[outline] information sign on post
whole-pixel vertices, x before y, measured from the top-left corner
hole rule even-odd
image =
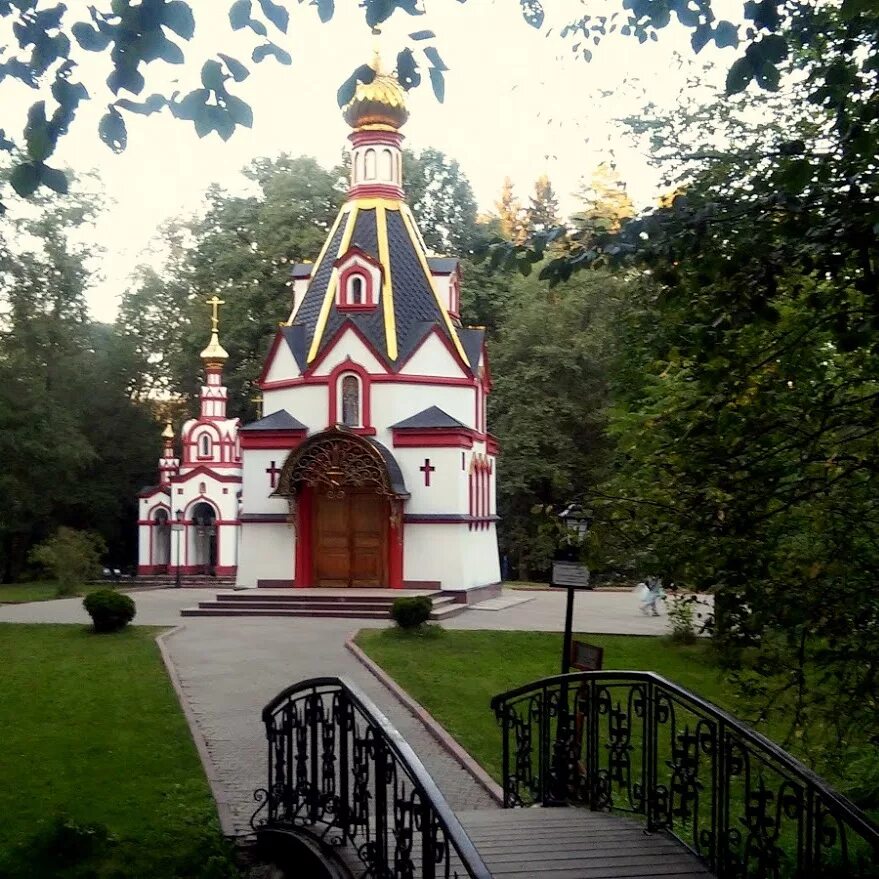
[[[576,589],[590,589],[589,571],[586,565],[581,563],[564,561],[553,561],[551,586]]]
[[[570,670],[574,593],[578,590],[589,590],[589,571],[585,564],[569,561],[553,561],[551,587],[567,589],[567,596],[561,670],[562,674],[567,674]]]
[[[573,641],[571,648],[570,661],[570,666],[582,671],[598,671],[602,669],[603,661],[603,648],[580,641]]]

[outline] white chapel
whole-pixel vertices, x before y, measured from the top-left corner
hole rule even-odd
[[[222,371],[228,357],[219,340],[216,296],[208,303],[214,308],[211,338],[202,355],[205,375],[199,417],[185,422],[181,432],[182,457],[175,457],[173,431],[167,427],[158,484],[140,492],[140,574],[234,574],[236,587],[349,587],[426,588],[484,594],[500,581],[496,528],[495,482],[498,445],[486,428],[486,401],[492,387],[483,330],[462,327],[459,317],[461,275],[458,260],[429,256],[413,215],[404,199],[401,128],[408,116],[402,86],[375,61],[375,80],[359,85],[343,116],[351,128],[351,178],[348,195],[316,260],[292,268],[293,309],[274,337],[259,378],[265,416],[245,426],[227,416]],[[170,538],[175,523],[180,545]]]

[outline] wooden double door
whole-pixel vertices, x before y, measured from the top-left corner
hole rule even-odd
[[[314,581],[317,586],[338,587],[378,587],[387,585],[388,533],[389,507],[387,499],[374,491],[347,491],[341,496],[331,496],[325,493],[317,493],[315,497],[313,539]]]

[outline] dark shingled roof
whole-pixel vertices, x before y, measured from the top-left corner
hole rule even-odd
[[[240,428],[241,431],[284,430],[307,430],[307,427],[291,415],[288,411],[282,409]]]
[[[437,406],[432,406],[396,424],[391,425],[391,429],[415,429],[438,428],[466,428],[466,425],[449,415]]]
[[[406,487],[403,475],[398,463],[392,452],[385,446],[370,436],[364,438],[379,451],[385,463],[387,468],[392,490],[396,496],[407,499],[410,495]]]
[[[484,342],[485,334],[485,330],[481,328],[458,328],[458,334],[462,345],[467,355],[471,369],[475,373],[478,366]]]
[[[451,274],[459,264],[460,260],[456,258],[438,257],[428,257],[427,261],[430,268],[433,273],[442,274]]]
[[[144,486],[138,493],[138,497],[143,497],[158,493],[170,494],[170,487],[166,484],[157,484],[159,485]]]
[[[315,267],[313,263],[295,263],[292,268],[291,274],[294,279],[301,279],[310,277]]]
[[[301,325],[295,324],[292,326],[286,326],[281,328],[282,334],[300,370],[304,372],[307,365],[307,351],[306,328]]]
[[[374,309],[359,312],[339,311],[333,303],[320,339],[318,353],[324,350],[346,325],[354,325],[383,358],[391,369],[398,368],[433,328],[438,327],[441,333],[451,340],[450,332],[432,287],[430,278],[426,276],[419,257],[418,244],[412,240],[399,210],[387,209],[386,216],[390,276],[392,281],[397,357],[393,360],[389,359],[383,304],[381,300]],[[323,301],[326,295],[334,263],[339,257],[339,249],[348,219],[343,217],[320,263],[316,267],[307,291],[289,329],[302,334],[295,338],[295,349],[292,334],[285,335],[301,369],[305,368],[305,362],[313,341]],[[350,243],[379,262],[377,211],[373,208],[358,210]],[[457,266],[457,260],[439,259],[438,264]],[[429,266],[438,263],[433,258]],[[387,293],[384,287],[379,297]]]

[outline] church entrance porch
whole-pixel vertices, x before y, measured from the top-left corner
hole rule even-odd
[[[346,587],[374,588],[379,587],[402,588],[403,554],[402,507],[408,496],[399,466],[389,450],[370,438],[364,438],[339,426],[310,438],[290,454],[282,469],[275,494],[287,498],[296,535],[295,586]]]

